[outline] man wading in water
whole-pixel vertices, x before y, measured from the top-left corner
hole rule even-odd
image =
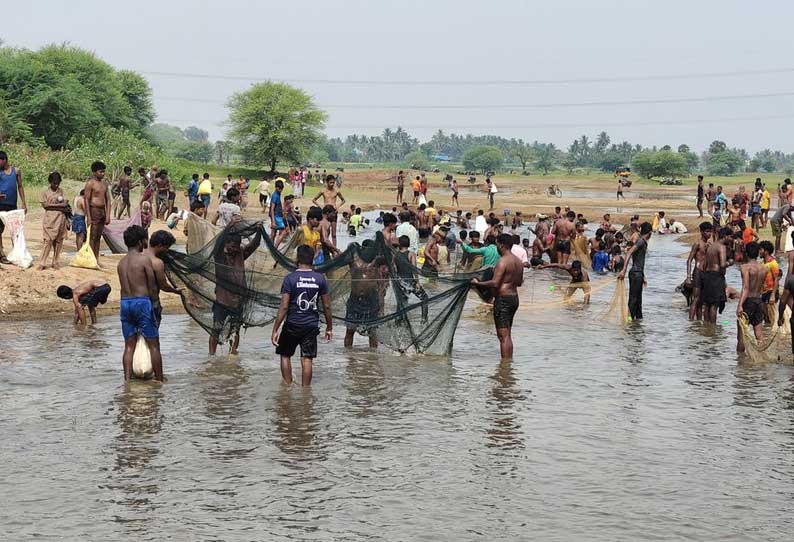
[[[494,270],[493,280],[480,282],[474,277],[471,282],[482,288],[492,288],[495,292],[493,312],[496,330],[500,343],[501,358],[505,360],[512,359],[513,353],[513,344],[511,336],[514,315],[519,305],[519,298],[516,290],[523,282],[523,266],[521,262],[511,251],[513,240],[511,234],[500,234],[497,238],[497,247],[500,257]]]
[[[717,242],[708,243],[703,264],[700,289],[698,293],[699,303],[703,306],[704,319],[707,323],[716,324],[717,314],[722,312],[727,301],[725,275],[725,269],[734,262],[727,259],[727,245],[732,244],[731,228],[724,227],[719,230]]]
[[[642,291],[646,283],[644,275],[644,267],[647,249],[647,244],[652,232],[652,225],[648,222],[643,222],[640,227],[639,232],[639,237],[627,253],[625,259],[627,261],[631,259],[632,263],[632,267],[629,273],[629,297],[628,304],[631,320],[640,320],[643,318],[642,311]],[[618,277],[621,281],[625,278],[626,270],[626,265]]]
[[[336,246],[337,238],[336,234],[337,226],[337,218],[338,206],[336,202],[339,198],[341,206],[347,202],[339,190],[335,188],[336,178],[332,175],[328,175],[325,180],[325,189],[321,191],[318,195],[313,198],[312,204],[317,205],[317,200],[322,197],[323,199],[324,206],[332,205],[334,209],[334,214],[328,218],[331,224],[331,234],[334,246]]]
[[[752,326],[756,340],[760,343],[763,338],[762,326],[764,319],[764,303],[761,298],[761,292],[767,277],[767,267],[757,261],[759,253],[759,244],[751,241],[745,248],[745,255],[748,262],[741,266],[742,288],[740,297],[736,312],[737,318],[741,318],[742,314],[746,315],[749,326]],[[741,326],[737,322],[737,352],[744,352],[745,348]]]
[[[124,240],[129,252],[119,261],[117,269],[121,287],[121,303],[120,308],[122,329],[125,345],[123,356],[124,380],[129,381],[132,375],[132,363],[138,332],[143,336],[150,351],[154,379],[163,382],[162,356],[160,351],[159,332],[151,298],[157,288],[155,274],[150,256],[143,252],[147,245],[147,233],[141,226],[133,225],[124,232]]]
[[[100,269],[99,260],[100,243],[105,225],[110,224],[111,214],[108,190],[103,181],[106,168],[104,163],[98,161],[91,164],[92,177],[87,180],[84,190],[84,202],[86,214],[86,220],[90,228],[89,244],[97,260],[97,264]]]
[[[701,234],[701,238],[693,244],[687,262],[687,272],[685,284],[690,284],[692,288],[692,298],[689,311],[689,320],[702,319],[701,310],[702,304],[700,299],[703,279],[703,269],[705,264],[706,252],[712,238],[713,232],[713,225],[708,222],[702,222],[699,227]],[[693,261],[696,263],[693,270],[691,265]]]

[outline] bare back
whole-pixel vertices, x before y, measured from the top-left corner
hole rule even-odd
[[[156,291],[156,282],[151,260],[148,255],[133,249],[119,261],[117,269],[121,287],[121,298],[144,297],[152,298],[152,294]]]
[[[726,246],[721,242],[709,244],[704,254],[702,266],[699,262],[697,266],[705,271],[715,272],[720,271],[726,267]]]
[[[510,252],[500,257],[494,270],[495,279],[501,277],[496,287],[496,295],[500,296],[513,295],[517,295],[517,289],[523,282],[523,266],[520,260]]]
[[[756,298],[760,297],[765,281],[768,267],[756,261],[752,261],[742,266],[741,271],[743,288],[747,289],[747,298]]]

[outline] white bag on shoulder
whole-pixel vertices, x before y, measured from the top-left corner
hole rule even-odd
[[[25,214],[24,210],[19,209],[14,211],[0,212],[0,218],[8,229],[13,245],[11,252],[7,255],[7,259],[13,264],[25,269],[30,267],[33,263],[33,259],[26,247],[26,243],[24,233],[24,228]]]

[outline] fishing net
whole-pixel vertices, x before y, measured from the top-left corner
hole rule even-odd
[[[127,254],[127,248],[124,242],[123,237],[124,232],[129,227],[135,225],[141,226],[142,224],[140,208],[136,208],[131,217],[125,220],[112,220],[109,224],[104,226],[103,234],[102,236],[106,244],[113,254]]]
[[[794,336],[792,328],[791,311],[787,308],[784,314],[784,321],[782,326],[773,325],[771,332],[766,332],[764,337],[760,341],[756,339],[754,330],[744,313],[738,319],[738,332],[742,334],[743,342],[745,346],[745,355],[741,362],[750,365],[772,363],[794,364]]]
[[[607,322],[615,324],[619,326],[623,326],[630,322],[630,318],[628,308],[626,290],[626,281],[618,278],[615,282],[615,289],[607,309],[602,315],[602,319]]]
[[[374,334],[378,342],[401,352],[412,350],[424,353],[446,355],[451,352],[455,331],[470,288],[470,278],[483,276],[480,272],[432,276],[409,264],[407,257],[387,246],[379,231],[374,240],[351,244],[344,252],[314,268],[328,279],[332,317],[362,335]],[[188,254],[170,251],[164,257],[167,275],[175,286],[188,289],[182,303],[190,316],[209,333],[224,343],[241,328],[265,326],[275,319],[280,302],[283,277],[298,267],[293,254],[301,236],[296,235],[286,243],[286,249],[277,250],[261,223],[243,221],[219,231],[198,217],[188,216]],[[235,246],[242,248],[243,266],[229,264],[229,250],[235,251]]]

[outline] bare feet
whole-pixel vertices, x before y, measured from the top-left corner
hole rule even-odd
[[[37,271],[42,271],[46,269],[48,267],[42,264],[38,264],[36,268]]]

